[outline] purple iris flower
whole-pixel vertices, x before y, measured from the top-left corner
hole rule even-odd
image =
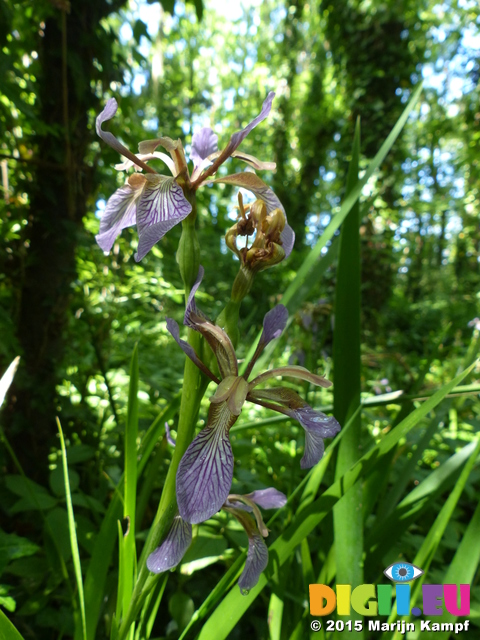
[[[96,119],[96,132],[106,143],[128,159],[124,163],[115,165],[115,169],[124,171],[133,167],[135,171],[127,180],[109,199],[100,222],[100,228],[96,241],[103,251],[109,252],[122,229],[136,224],[139,238],[138,249],[134,259],[139,262],[169,230],[188,216],[193,209],[184,192],[191,193],[208,180],[229,157],[237,157],[258,170],[275,168],[275,163],[260,161],[254,157],[236,150],[253,128],[269,116],[275,93],[270,92],[264,102],[260,113],[243,129],[233,134],[223,151],[218,151],[217,136],[208,126],[194,133],[190,158],[194,166],[191,176],[181,141],[166,137],[140,142],[138,155],[132,154],[111,132],[103,130],[102,125],[115,116],[118,106],[115,99],[111,98]],[[265,201],[269,211],[279,207],[285,216],[285,210],[271,189],[255,174],[246,172],[227,176],[213,182],[224,182],[246,188]],[[294,240],[293,230],[286,224],[281,236],[286,256],[291,252]],[[147,164],[154,159],[161,159],[170,170],[171,176],[160,175]],[[157,151],[157,147],[163,147],[170,155]]]
[[[261,489],[246,495],[233,494],[228,495],[222,509],[234,516],[244,528],[248,537],[248,547],[246,563],[238,583],[242,594],[246,593],[257,584],[260,575],[268,563],[268,550],[263,538],[268,536],[268,530],[264,523],[259,507],[266,509],[281,508],[286,504],[287,500],[286,496],[275,488]],[[192,537],[192,525],[177,514],[166,537],[160,546],[150,554],[147,560],[147,568],[154,573],[162,573],[177,566],[182,559],[191,543]]]
[[[312,467],[322,458],[324,451],[324,438],[333,437],[339,432],[340,426],[336,419],[313,409],[293,390],[281,387],[265,390],[256,390],[257,386],[273,377],[284,376],[305,380],[322,387],[332,386],[329,381],[298,366],[288,366],[270,370],[256,377],[249,383],[248,378],[257,359],[270,341],[280,336],[286,325],[288,314],[287,308],[280,304],[267,313],[263,322],[263,331],[257,349],[244,374],[240,377],[235,351],[229,337],[223,329],[212,322],[196,306],[194,297],[203,276],[203,268],[200,266],[199,274],[188,298],[184,324],[201,333],[213,351],[217,361],[221,380],[204,364],[191,346],[179,337],[179,326],[173,319],[167,319],[167,328],[188,357],[218,386],[210,401],[207,423],[188,447],[180,462],[176,477],[177,502],[182,520],[194,524],[206,520],[218,511],[225,502],[232,482],[234,462],[232,449],[229,438],[229,431],[240,415],[243,405],[247,400],[287,415],[299,421],[306,433],[305,450],[301,463],[302,468]]]

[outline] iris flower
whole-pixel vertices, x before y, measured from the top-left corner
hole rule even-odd
[[[193,171],[190,175],[181,141],[166,137],[140,142],[138,155],[132,154],[111,132],[103,130],[102,125],[115,116],[118,107],[115,99],[111,98],[96,119],[96,132],[104,141],[127,159],[123,164],[115,164],[115,169],[123,171],[133,167],[135,171],[127,180],[109,199],[100,222],[100,230],[95,239],[104,252],[109,252],[122,229],[136,224],[139,238],[138,249],[135,260],[140,261],[161,238],[174,226],[186,218],[193,209],[185,194],[193,194],[198,187],[207,182],[222,182],[247,189],[266,203],[268,213],[279,208],[285,216],[285,211],[276,195],[255,173],[247,172],[230,175],[214,180],[210,178],[229,157],[236,157],[257,169],[275,169],[275,162],[262,162],[252,156],[236,151],[251,130],[269,115],[275,93],[270,92],[264,102],[260,113],[244,128],[233,134],[223,151],[218,150],[217,135],[207,126],[194,133],[192,139],[190,159],[193,163]],[[294,232],[287,223],[281,237],[286,256],[290,255],[294,242]],[[161,159],[170,170],[171,176],[160,175],[147,164],[154,159]],[[163,147],[170,155],[157,151],[157,147]]]
[[[305,430],[305,451],[301,461],[301,468],[313,467],[322,457],[324,452],[324,438],[335,436],[341,428],[337,420],[313,409],[292,389],[281,387],[265,390],[256,390],[257,386],[274,377],[283,376],[301,379],[323,387],[332,386],[329,381],[298,366],[288,366],[270,370],[256,377],[249,383],[248,378],[257,359],[270,341],[280,336],[287,322],[288,311],[282,304],[278,305],[266,314],[263,323],[263,331],[257,348],[243,375],[239,375],[236,354],[229,337],[223,329],[212,322],[196,306],[194,297],[203,276],[203,268],[199,268],[199,274],[188,298],[184,324],[201,333],[212,349],[217,361],[221,380],[204,364],[190,344],[180,338],[178,325],[173,319],[167,318],[167,328],[188,357],[212,380],[218,385],[212,397],[206,425],[190,444],[180,462],[176,477],[176,494],[180,516],[184,521],[194,524],[206,520],[218,511],[226,501],[232,483],[234,460],[228,432],[240,415],[243,405],[247,401],[272,409],[296,419]]]
[[[269,536],[259,506],[265,509],[281,508],[285,505],[287,500],[285,495],[274,488],[261,489],[245,495],[233,494],[228,495],[222,509],[234,516],[240,523],[247,533],[249,544],[245,566],[238,583],[242,593],[246,593],[257,584],[260,575],[268,563],[268,550],[263,538]],[[161,573],[171,569],[179,564],[192,542],[192,525],[177,514],[166,537],[160,546],[150,554],[147,560],[147,568],[154,573]]]

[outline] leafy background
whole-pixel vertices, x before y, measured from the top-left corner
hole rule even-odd
[[[20,2],[0,0],[1,83],[0,110],[1,213],[0,218],[0,366],[2,373],[17,354],[23,358],[2,410],[0,506],[0,604],[24,638],[82,638],[81,612],[56,420],[58,415],[64,431],[84,590],[88,639],[115,636],[114,614],[123,579],[117,551],[128,404],[132,352],[138,344],[138,440],[137,545],[140,549],[155,514],[172,451],[163,436],[165,419],[175,432],[184,357],[166,332],[165,317],[182,318],[183,290],[175,259],[180,230],[174,228],[139,265],[134,262],[136,231],[126,229],[107,257],[93,241],[106,199],[125,179],[112,168],[119,156],[96,139],[93,122],[108,96],[117,96],[121,107],[112,127],[132,151],[139,141],[165,134],[189,144],[194,127],[212,124],[222,141],[256,114],[268,90],[277,91],[272,115],[245,140],[243,151],[277,163],[277,171],[265,175],[284,205],[298,240],[290,260],[260,275],[242,306],[240,358],[246,357],[268,309],[283,298],[292,313],[288,330],[264,359],[264,365],[301,364],[336,381],[333,390],[298,389],[310,403],[341,415],[345,433],[321,464],[307,476],[299,468],[304,434],[298,425],[249,405],[231,434],[236,459],[234,489],[240,492],[273,485],[291,498],[270,526],[271,565],[257,590],[243,599],[234,583],[247,539],[235,523],[219,515],[195,531],[195,541],[179,570],[155,581],[135,637],[262,638],[299,638],[309,634],[308,583],[379,582],[384,568],[400,557],[427,569],[427,582],[472,582],[472,628],[460,637],[476,638],[480,619],[478,579],[479,539],[477,440],[479,404],[476,366],[462,379],[455,377],[475,362],[480,339],[479,282],[479,12],[477,2],[282,1],[243,2],[229,12],[221,2],[153,3],[98,0]],[[220,185],[199,190],[199,233],[205,276],[199,301],[212,318],[222,310],[238,267],[222,238],[234,219],[235,191]],[[373,160],[423,77],[424,85],[405,126],[380,162]],[[358,208],[342,209],[350,163],[350,189],[355,188],[355,163],[361,179],[369,166],[377,169],[364,185]],[[351,490],[336,509],[339,479],[369,451],[374,455],[349,476]],[[351,150],[358,116],[361,122],[360,153]],[[339,218],[349,213],[340,238]]]

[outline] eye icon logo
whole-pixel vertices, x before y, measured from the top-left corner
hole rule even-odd
[[[392,581],[398,583],[404,583],[412,581],[424,574],[424,571],[416,566],[406,562],[395,562],[384,570],[384,575]]]

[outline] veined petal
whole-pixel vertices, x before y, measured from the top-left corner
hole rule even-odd
[[[284,305],[280,304],[271,309],[264,317],[263,324],[263,330],[256,350],[245,371],[244,376],[247,380],[257,360],[270,341],[280,336],[286,325],[288,318],[288,311]]]
[[[138,188],[134,188],[127,182],[124,186],[115,191],[112,196],[108,199],[105,210],[101,218],[99,233],[96,237],[96,242],[105,253],[110,251],[117,237],[124,228],[135,225],[136,219],[136,214],[137,202],[143,190],[144,182]]]
[[[192,526],[177,515],[174,519],[172,525],[166,538],[158,548],[147,557],[147,568],[152,572],[158,574],[173,568],[181,561],[192,541]]]
[[[285,329],[288,318],[288,310],[284,305],[278,304],[264,316],[263,325],[263,331],[260,340],[266,346],[271,341],[279,337]]]
[[[176,321],[170,318],[166,318],[167,329],[184,352],[194,363],[200,370],[212,380],[219,384],[220,382],[218,379],[201,360],[191,345],[180,337],[179,327]]]
[[[317,386],[328,388],[333,384],[325,378],[312,373],[305,368],[300,366],[290,365],[269,370],[258,376],[249,384],[250,388],[251,389],[273,377],[289,377],[296,378],[310,382]]]
[[[200,264],[196,280],[191,289],[187,301],[186,306],[186,310],[184,318],[184,324],[190,328],[194,328],[192,323],[190,321],[190,317],[191,313],[195,313],[197,315],[203,315],[196,307],[195,299],[195,295],[203,279],[204,273],[204,269]]]
[[[231,154],[231,156],[239,159],[248,164],[257,170],[276,170],[276,162],[267,162],[261,161],[254,156],[238,151],[236,151]],[[207,159],[210,162],[212,162],[220,156],[222,152],[212,153]]]
[[[136,165],[141,167],[148,172],[155,173],[152,169],[120,143],[111,132],[105,131],[101,128],[103,123],[113,118],[117,112],[118,106],[117,102],[114,97],[108,100],[103,111],[96,117],[96,133],[105,142],[119,153],[132,161]]]
[[[261,490],[256,490],[244,496],[251,500],[261,507],[265,509],[281,508],[287,503],[287,497],[282,492],[272,487]]]
[[[198,178],[195,185],[197,187],[209,176],[214,174],[217,170],[236,150],[241,143],[250,132],[255,127],[269,115],[275,94],[274,92],[270,92],[264,102],[260,114],[255,118],[243,129],[233,134],[230,139],[227,145],[212,164],[203,175]]]
[[[323,413],[312,408],[293,390],[285,388],[270,389],[250,392],[246,399],[285,414],[297,420],[305,430],[306,435],[304,456],[301,461],[301,468],[309,468],[317,464],[324,454],[324,438],[333,437],[342,429],[336,418],[327,416]],[[267,401],[278,403],[276,406]]]
[[[215,354],[219,367],[222,378],[238,375],[238,365],[235,350],[228,335],[196,307],[195,300],[195,294],[201,282],[205,270],[200,266],[197,278],[192,288],[187,300],[184,324],[201,333],[205,338]]]
[[[269,187],[254,173],[247,171],[241,173],[233,174],[210,181],[213,183],[220,183],[229,184],[247,189],[256,196],[256,198],[264,201],[267,207],[267,214],[275,209],[279,209],[285,214],[285,220],[287,220],[285,209],[273,190]],[[285,257],[289,256],[293,248],[295,237],[293,230],[286,221],[285,227],[280,235],[285,253]]]
[[[152,176],[148,175],[146,184],[137,207],[137,224],[139,239],[138,252],[135,256],[136,262],[140,261],[157,242],[174,226],[187,217],[192,210],[192,206],[185,197],[181,188],[173,178],[157,175]]]
[[[138,158],[143,162],[147,162],[151,160],[158,159],[162,160],[166,164],[173,175],[175,175],[175,167],[174,163],[170,157],[165,154],[161,152],[156,152],[148,154],[138,154]],[[119,171],[125,171],[133,167],[138,171],[142,169],[131,160],[125,160],[125,162],[114,165],[114,168]]]
[[[194,163],[194,167],[197,168],[210,156],[216,153],[218,148],[218,136],[214,133],[212,129],[208,127],[204,127],[194,133],[192,139],[192,148],[190,158]]]
[[[143,141],[138,144],[139,153],[144,154],[151,154],[155,151],[158,146],[161,146],[167,150],[167,151],[172,152],[176,150],[178,146],[178,142],[170,138],[165,136],[160,138]]]
[[[285,256],[288,257],[292,251],[295,241],[295,234],[291,226],[287,222],[284,228],[280,235],[282,242],[282,246],[285,252]]]
[[[179,139],[175,141],[168,137],[160,137],[160,138],[152,140],[143,141],[139,143],[139,153],[149,154],[153,153],[158,146],[164,147],[171,155],[174,165],[174,169],[171,174],[176,177],[184,170],[188,171],[186,162],[182,143]]]
[[[275,95],[274,91],[269,93],[263,103],[262,108],[258,116],[251,121],[245,128],[233,134],[224,152],[228,154],[227,157],[231,155],[252,130],[261,122],[268,117],[271,110],[273,99]]]
[[[249,590],[253,588],[258,582],[260,575],[268,565],[268,549],[261,534],[257,533],[249,537],[249,546],[245,566],[238,582],[239,587],[242,595],[247,595]]]
[[[177,501],[180,513],[183,519],[193,524],[199,523],[208,519],[220,509],[228,497],[233,477],[233,455],[228,433],[230,428],[238,418],[229,411],[226,401],[220,404],[210,404],[207,425],[196,437],[187,449],[178,467],[176,478],[176,489]]]

